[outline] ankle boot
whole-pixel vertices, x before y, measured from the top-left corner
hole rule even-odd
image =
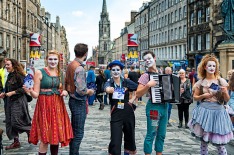
[[[38,155],[46,155],[47,153],[48,152],[42,153],[38,152]]]
[[[15,149],[20,147],[20,143],[18,139],[19,138],[14,138],[14,142],[10,145],[5,147],[5,150]]]
[[[182,128],[182,121],[180,121],[178,127],[178,128]]]
[[[188,124],[187,126],[188,122],[185,122],[185,128],[188,129],[189,129]]]
[[[99,110],[103,110],[105,105],[103,104],[105,103],[100,103],[100,107]]]

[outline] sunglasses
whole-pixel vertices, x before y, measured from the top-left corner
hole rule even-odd
[[[110,69],[113,71],[120,71],[120,69]]]

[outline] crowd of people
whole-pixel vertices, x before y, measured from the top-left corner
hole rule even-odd
[[[47,66],[36,71],[33,79],[34,83],[32,88],[25,85],[26,74],[21,64],[14,59],[6,58],[4,61],[4,66],[0,71],[0,97],[4,102],[6,133],[10,141],[14,139],[13,143],[4,148],[7,150],[21,147],[19,134],[26,132],[28,137],[28,142],[38,146],[38,154],[43,155],[47,154],[49,146],[51,155],[57,155],[59,150],[59,144],[62,147],[69,145],[69,155],[79,155],[80,145],[84,136],[84,128],[89,106],[93,106],[95,99],[100,103],[99,110],[103,110],[105,106],[110,105],[110,141],[108,149],[109,155],[121,155],[122,135],[124,135],[124,155],[134,155],[137,151],[135,140],[135,111],[138,103],[142,103],[142,95],[148,96],[145,111],[147,128],[144,143],[144,150],[145,155],[150,155],[154,150],[157,155],[163,155],[164,140],[166,136],[167,126],[171,126],[170,121],[171,110],[173,105],[169,102],[157,103],[153,103],[151,96],[151,87],[156,87],[159,83],[149,78],[150,74],[172,74],[172,67],[160,68],[156,68],[156,59],[155,54],[151,51],[145,51],[142,56],[147,70],[141,74],[132,65],[128,70],[124,64],[117,60],[109,63],[105,70],[101,68],[97,70],[98,75],[95,75],[95,67],[91,65],[87,72],[84,63],[86,61],[88,53],[88,45],[81,43],[77,43],[74,48],[74,52],[76,57],[67,67],[64,85],[61,78],[59,53],[54,50],[49,51],[46,58]],[[200,148],[201,155],[208,155],[208,143],[215,145],[220,155],[228,155],[225,146],[233,137],[234,107],[234,70],[229,70],[227,79],[221,78],[219,70],[219,63],[217,59],[214,55],[206,54],[202,59],[198,66],[197,71],[193,67],[190,73],[181,68],[177,73],[180,81],[179,102],[177,102],[179,123],[178,128],[184,127],[190,130],[193,136],[198,138],[201,141]],[[28,95],[37,100],[32,120],[29,114],[28,103]],[[70,119],[64,102],[64,96],[69,96],[69,108],[71,112],[71,117]],[[193,111],[192,118],[189,118],[189,106],[197,100],[197,105]],[[0,130],[1,135],[4,130]]]

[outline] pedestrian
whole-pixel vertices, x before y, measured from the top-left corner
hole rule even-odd
[[[170,119],[172,107],[172,104],[170,103],[168,103],[168,122],[167,126],[172,126],[170,123],[169,119],[170,121]],[[171,67],[166,67],[165,70],[165,74],[172,74],[172,70]]]
[[[9,58],[4,58],[4,65],[0,70],[1,81],[2,83],[3,88],[2,93],[6,92],[5,91],[5,84],[9,73],[8,73],[6,68],[5,65],[5,64],[8,59]],[[3,98],[4,106],[4,111],[6,111],[6,100],[5,99],[7,98]],[[2,121],[5,123],[5,120]]]
[[[164,143],[164,141],[166,134],[166,130],[168,119],[168,104],[166,103],[152,103],[152,99],[150,97],[149,99],[146,106],[147,127],[147,131],[146,136],[144,142],[144,151],[145,155],[150,155],[152,152],[152,147],[154,139],[155,139],[155,145],[154,150],[156,151],[156,155],[162,155]],[[151,51],[145,51],[143,54],[143,59],[145,62],[145,64],[148,69],[145,73],[141,75],[140,79],[138,80],[139,84],[136,93],[136,97],[138,98],[142,96],[147,93],[150,93],[150,88],[155,86],[157,84],[155,80],[149,80],[149,73],[153,73],[158,74],[158,71],[156,67],[156,59],[155,54]]]
[[[198,66],[198,76],[200,80],[194,85],[195,89],[194,96],[194,100],[202,102],[193,110],[192,118],[189,122],[188,125],[193,135],[197,137],[201,140],[201,147],[200,154],[208,155],[208,144],[209,142],[217,146],[218,151],[220,155],[227,155],[227,152],[225,146],[233,137],[233,129],[231,120],[223,105],[223,100],[227,102],[229,99],[227,88],[228,85],[225,79],[219,77],[219,63],[217,59],[214,55],[206,54],[202,59]]]
[[[70,143],[69,152],[70,155],[79,155],[79,153],[80,145],[84,135],[84,128],[86,117],[87,110],[86,108],[86,104],[87,96],[92,96],[94,93],[93,89],[87,89],[86,78],[86,71],[85,71],[83,62],[86,61],[88,53],[88,48],[87,44],[79,43],[74,46],[74,51],[76,58],[68,65],[66,73],[65,83],[65,87],[68,92],[70,97],[69,100],[69,107],[71,111],[71,119],[74,137],[71,141]]]
[[[178,110],[179,123],[178,128],[182,128],[183,126],[183,116],[185,120],[185,128],[189,129],[188,128],[187,124],[189,120],[189,106],[193,101],[192,102],[191,86],[190,79],[188,79],[186,78],[185,73],[186,73],[184,69],[180,69],[178,73],[181,81],[180,87],[180,102],[181,103],[177,104]]]
[[[123,69],[123,73],[122,74],[125,79],[129,78],[128,77],[128,69],[126,67]]]
[[[135,67],[134,66],[130,66],[130,70],[128,74],[128,77],[129,79],[137,84],[138,84],[139,74],[135,71]],[[135,92],[135,91],[131,92],[129,92],[130,99],[133,98],[131,97],[136,95]],[[135,99],[136,103],[138,102],[138,99]]]
[[[233,112],[234,112],[234,92],[233,94],[234,90],[234,74],[233,70],[230,70],[228,73],[232,72],[231,73],[231,77],[229,73],[228,75],[228,81],[229,87],[228,85],[228,90],[230,97],[230,99],[227,104],[229,106],[226,106],[232,109],[230,111]],[[234,113],[231,113],[229,112],[229,114],[231,118],[233,125],[234,127]],[[227,109],[228,111],[230,110],[228,109]]]
[[[111,78],[111,74],[109,66],[108,65],[104,71],[104,73],[106,80],[107,80]],[[107,105],[108,105],[107,99],[107,95],[105,92],[104,97],[104,104]]]
[[[40,69],[35,72],[34,79],[34,84],[33,88],[27,88],[25,85],[24,88],[25,90],[30,93],[33,98],[37,98],[37,101],[33,117],[32,123],[32,127],[30,133],[30,137],[29,142],[35,145],[40,141],[38,155],[47,155],[48,145],[50,145],[50,149],[51,155],[58,155],[58,149],[60,142],[62,147],[67,146],[73,137],[72,127],[70,121],[66,108],[63,97],[68,95],[67,91],[63,89],[61,80],[60,75],[60,59],[59,61],[60,56],[58,52],[54,50],[50,50],[46,59],[47,67]]]
[[[194,75],[196,72],[195,73],[195,68],[192,68],[192,71],[189,73],[188,78],[189,79],[191,84],[193,84],[193,81]]]
[[[28,136],[31,128],[31,118],[29,114],[26,95],[24,94],[26,93],[23,88],[24,81],[25,75],[23,68],[22,68],[17,60],[13,59],[7,59],[5,62],[5,66],[7,70],[8,74],[7,80],[5,84],[5,92],[1,93],[0,97],[4,99],[6,103],[6,107],[5,111],[6,115],[6,133],[8,137],[10,140],[14,139],[14,142],[8,146],[5,147],[6,150],[18,148],[20,147],[19,136],[20,133],[26,132]]]
[[[134,106],[133,104],[129,102],[129,91],[133,91],[137,89],[137,84],[128,79],[125,79],[125,78],[121,76],[121,73],[124,67],[124,66],[120,61],[116,60],[109,64],[111,71],[112,78],[107,81],[105,85],[105,90],[109,95],[109,99],[111,106],[111,119],[110,123],[111,135],[111,142],[110,140],[108,151],[110,155],[120,155],[121,153],[122,135],[124,132],[124,149],[125,155],[129,155],[129,154],[133,155],[136,154],[135,133],[135,121]]]
[[[94,90],[96,89],[95,80],[96,79],[95,72],[94,73],[95,68],[94,66],[90,66],[89,71],[87,73],[87,88],[90,89],[94,89]],[[94,95],[88,97],[88,103],[89,105],[93,105],[93,103],[95,99],[96,94],[92,94]]]
[[[99,69],[98,72],[99,74],[96,78],[96,88],[97,88],[96,92],[97,100],[99,101],[100,105],[99,110],[103,110],[105,105],[103,102],[103,101],[104,85],[106,81],[106,79],[102,69]]]

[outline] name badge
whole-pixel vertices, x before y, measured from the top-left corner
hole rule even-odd
[[[120,102],[118,102],[117,108],[120,109],[124,109],[124,103]]]
[[[112,99],[119,99],[123,100],[124,98],[124,93],[125,95],[124,88],[115,88],[114,92],[112,96]]]

